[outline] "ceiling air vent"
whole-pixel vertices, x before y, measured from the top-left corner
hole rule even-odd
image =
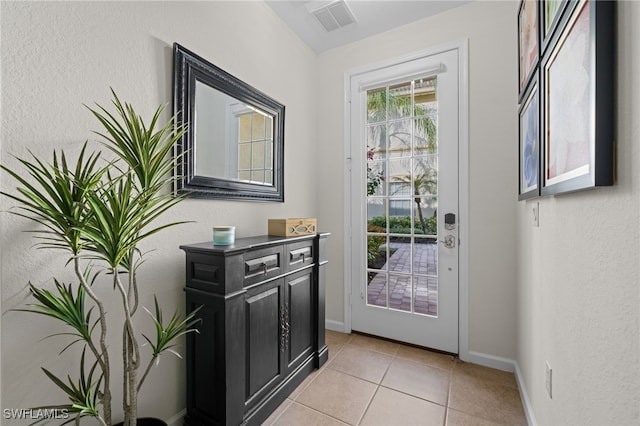
[[[344,0],[337,0],[318,8],[314,8],[311,12],[318,20],[320,22],[327,32],[329,32],[356,22],[355,16]],[[310,2],[313,7],[316,2]]]

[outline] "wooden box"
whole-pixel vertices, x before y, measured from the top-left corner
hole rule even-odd
[[[287,218],[285,219],[268,219],[268,235],[287,237],[294,236],[317,234],[317,218]]]

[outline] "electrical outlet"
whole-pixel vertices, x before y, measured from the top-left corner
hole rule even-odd
[[[532,226],[535,227],[539,227],[539,202],[534,202],[536,203],[532,203]]]
[[[552,399],[552,369],[548,361],[545,362],[546,372],[546,377],[545,384],[547,393],[550,399]]]

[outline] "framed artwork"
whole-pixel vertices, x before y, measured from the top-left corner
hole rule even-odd
[[[614,180],[613,160],[614,120],[614,41],[615,29],[614,2],[590,0],[581,0],[570,4],[549,44],[540,64],[542,82],[541,90],[542,108],[543,146],[541,190],[542,195],[555,194],[600,186],[612,185]]]
[[[542,0],[540,9],[541,19],[541,32],[542,38],[543,52],[545,51],[551,36],[552,36],[556,27],[557,27],[562,15],[562,13],[568,2],[568,0]]]
[[[523,200],[529,198],[539,196],[539,174],[540,152],[540,140],[539,123],[540,117],[538,83],[538,79],[535,77],[529,88],[519,109],[519,200]]]
[[[539,54],[538,37],[538,5],[537,0],[521,0],[518,15],[518,36],[519,58],[519,92],[522,98],[526,87],[534,72],[533,72],[538,63]]]

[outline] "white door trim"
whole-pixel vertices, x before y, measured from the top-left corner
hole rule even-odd
[[[351,122],[350,105],[351,79],[356,75],[434,55],[457,48],[458,53],[459,93],[459,147],[458,151],[459,159],[459,258],[459,322],[458,339],[459,357],[465,361],[469,359],[469,225],[469,110],[468,38],[457,41],[440,45],[414,53],[351,69],[344,73],[344,127],[343,132],[345,165],[344,170],[344,266],[343,280],[344,286],[344,332],[351,333],[351,273],[350,269],[352,236],[351,223],[351,148]]]

